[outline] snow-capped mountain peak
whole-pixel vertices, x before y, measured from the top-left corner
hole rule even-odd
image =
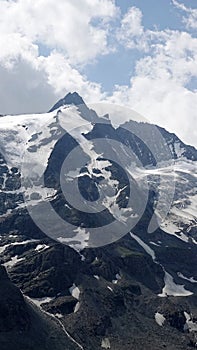
[[[144,328],[153,338],[151,349],[161,349],[161,329],[166,338],[166,349],[187,349],[188,342],[195,346],[195,342],[189,338],[192,331],[196,329],[197,312],[196,308],[197,278],[197,222],[196,218],[197,206],[197,150],[181,142],[176,135],[156,126],[131,120],[115,129],[105,114],[98,116],[94,110],[88,108],[82,99],[76,92],[68,95],[57,103],[49,113],[17,116],[0,116],[0,255],[1,263],[8,269],[12,279],[17,285],[39,308],[39,314],[44,309],[44,318],[51,312],[55,322],[59,324],[74,345],[74,349],[98,349],[102,346],[108,348],[121,344],[117,349],[127,350],[138,328],[142,330],[140,334],[144,336]],[[137,349],[151,348],[145,338],[139,346],[140,335],[137,339]],[[151,232],[147,229],[155,214],[155,227]],[[117,325],[122,325],[123,315],[125,324],[124,333],[119,332]],[[115,336],[111,332],[112,327],[117,330]],[[170,347],[171,338],[176,347]],[[170,327],[176,328],[173,332],[169,332]],[[84,339],[86,333],[88,341]]]
[[[61,99],[56,103],[55,104],[49,111],[50,112],[52,112],[57,109],[66,105],[72,105],[72,104],[76,106],[83,105],[84,103],[84,102],[82,98],[77,92],[72,92],[74,93],[68,93],[65,97]]]

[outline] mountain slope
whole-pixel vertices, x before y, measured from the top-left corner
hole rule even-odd
[[[85,105],[80,96],[75,93],[62,98],[46,115],[4,116],[0,118],[1,143],[0,178],[1,189],[0,196],[0,251],[1,263],[8,269],[11,279],[34,304],[42,309],[36,309],[41,318],[53,314],[59,327],[59,321],[77,342],[70,345],[87,349],[109,348],[114,349],[189,349],[195,346],[197,308],[197,260],[196,203],[197,150],[184,144],[174,135],[161,128],[146,123],[130,121],[116,128],[112,126],[109,116],[100,117]],[[78,192],[84,197],[81,208],[78,198]],[[55,338],[57,349],[62,347]]]
[[[65,348],[72,350],[79,349],[79,346],[63,332],[62,327],[57,322],[52,319],[50,315],[45,314],[35,307],[25,298],[23,296],[19,289],[12,284],[7,276],[5,268],[1,266],[0,269],[0,341],[2,350],[21,350],[32,349],[30,350],[39,349],[66,349]]]

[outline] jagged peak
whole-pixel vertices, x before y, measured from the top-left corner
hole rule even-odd
[[[77,106],[85,104],[82,98],[77,92],[72,92],[74,93],[69,92],[66,96],[58,101],[49,111],[50,112],[51,112],[61,107],[61,106],[68,105],[72,105],[72,104]]]

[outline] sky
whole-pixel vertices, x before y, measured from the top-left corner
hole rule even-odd
[[[149,121],[164,127],[168,130],[177,134],[185,143],[197,146],[197,0],[71,0],[0,0],[0,12],[1,16],[0,25],[0,114],[10,114],[39,113],[48,111],[53,104],[69,92],[77,91],[87,103],[97,103],[103,101],[126,106],[141,114]]]

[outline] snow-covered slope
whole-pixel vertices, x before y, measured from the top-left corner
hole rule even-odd
[[[196,329],[195,316],[190,316],[197,312],[195,306],[197,290],[197,236],[196,223],[197,201],[197,152],[193,147],[185,145],[174,135],[161,128],[146,123],[131,120],[124,124],[114,127],[111,122],[113,109],[98,116],[95,111],[88,108],[80,96],[75,93],[67,96],[58,102],[48,113],[35,115],[7,116],[0,117],[0,262],[8,269],[12,279],[22,291],[48,313],[52,313],[57,320],[84,349],[108,347],[127,350],[126,345],[132,343],[140,323],[154,339],[150,349],[160,349],[160,331],[168,339],[169,329],[164,327],[172,326],[184,333]],[[187,340],[183,346],[179,336],[173,333],[172,337],[181,350],[187,348]],[[167,348],[174,349],[166,339]],[[124,328],[123,335],[117,325]],[[122,315],[127,326],[122,325]],[[114,334],[109,333],[113,324]],[[149,337],[144,336],[143,345]]]
[[[176,136],[160,128],[158,129],[169,153],[162,149],[163,145],[156,145],[157,137],[157,131],[155,127],[148,124],[131,121],[116,129],[111,126],[109,119],[99,119],[94,111],[88,109],[80,96],[75,93],[68,95],[54,106],[49,113],[34,115],[1,116],[0,121],[0,132],[1,136],[0,149],[1,156],[0,171],[1,196],[2,200],[1,213],[8,214],[12,208],[25,208],[24,201],[30,205],[36,205],[41,202],[52,200],[57,192],[57,184],[45,185],[43,178],[50,168],[55,167],[54,161],[50,167],[50,158],[57,147],[58,142],[64,137],[64,146],[71,150],[70,142],[74,140],[75,145],[80,145],[81,152],[77,159],[78,164],[68,157],[70,169],[67,173],[65,189],[71,186],[69,201],[75,206],[76,202],[72,197],[77,197],[77,193],[73,193],[76,182],[80,181],[82,187],[91,183],[93,190],[93,197],[100,197],[100,201],[96,203],[96,210],[107,210],[115,219],[123,223],[127,221],[129,215],[134,217],[142,213],[134,213],[131,207],[126,208],[119,205],[122,192],[126,192],[129,183],[121,184],[118,178],[115,179],[111,171],[112,163],[110,159],[114,160],[129,173],[133,180],[143,190],[147,189],[147,185],[156,192],[155,201],[155,210],[160,221],[161,228],[168,234],[172,234],[186,242],[190,239],[195,243],[195,236],[197,200],[196,178],[197,174],[197,151],[192,147],[184,145]],[[167,197],[171,197],[175,185],[175,191],[173,200],[167,213],[164,205],[157,206],[159,194],[167,203]],[[85,171],[81,171],[83,161],[87,161]],[[73,140],[65,139],[66,135],[70,135]],[[103,153],[103,139],[106,140]],[[94,214],[94,200],[91,204]],[[145,139],[150,149],[143,143]],[[101,144],[95,140],[101,138]],[[88,205],[86,210],[91,211]],[[113,138],[114,144],[110,143]],[[126,132],[131,129],[131,133]],[[116,145],[121,143],[121,147]]]

